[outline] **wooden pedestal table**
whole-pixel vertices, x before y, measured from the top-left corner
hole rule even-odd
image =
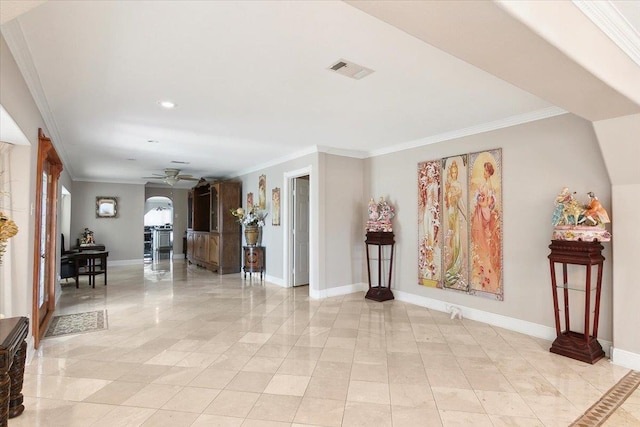
[[[0,427],[6,427],[8,424],[8,419],[19,416],[24,410],[22,391],[27,344],[25,340],[28,334],[29,320],[25,317],[15,317],[15,318],[0,319]]]
[[[599,242],[589,242],[552,240],[550,247],[551,251],[549,255],[555,319],[557,337],[550,348],[551,352],[592,364],[604,357],[604,352],[597,338],[601,291],[603,262],[605,258],[601,254],[603,247]],[[583,292],[585,297],[584,312],[584,333],[571,331],[569,309],[569,290]],[[586,266],[586,279],[584,287],[574,284],[569,284],[567,264],[580,265]],[[558,295],[558,290],[562,290],[564,303],[564,316],[565,330],[561,331]],[[557,285],[555,263],[562,263],[562,285]],[[591,317],[591,295],[595,290],[595,299],[592,334],[590,333]],[[592,285],[592,269],[593,265],[598,266],[596,283]]]
[[[392,271],[394,248],[394,234],[391,232],[367,232],[365,241],[367,261],[367,269],[369,285],[369,289],[365,298],[374,300],[380,302],[394,299],[394,296],[390,288],[392,275]],[[372,284],[370,261],[369,246],[377,246],[378,250],[377,259],[378,276],[376,285]],[[389,267],[388,281],[385,286],[383,282],[382,270],[383,270],[383,246],[390,246]]]
[[[95,278],[97,275],[104,274],[104,285],[107,286],[107,258],[110,252],[106,251],[92,251],[90,250],[72,254],[72,256],[75,262],[76,274],[76,288],[79,288],[78,281],[80,275],[85,275],[89,276],[89,283],[92,288],[95,288]],[[95,261],[101,261],[98,263]]]
[[[265,267],[265,247],[259,246],[243,246],[244,258],[244,265],[243,269],[244,273],[245,280],[248,272],[251,279],[253,272],[260,273],[260,280],[263,281],[263,275]]]

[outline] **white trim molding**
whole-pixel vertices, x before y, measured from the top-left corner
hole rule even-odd
[[[394,295],[397,300],[443,312],[448,312],[449,306],[453,305],[461,310],[462,318],[480,322],[530,336],[547,340],[551,343],[556,337],[556,332],[554,328],[519,319],[480,310],[426,297],[419,296],[401,291],[394,290]],[[606,340],[598,339],[606,355],[609,356],[612,343]]]
[[[640,34],[629,22],[612,1],[573,0],[574,5],[583,13],[625,53],[637,64],[640,65]]]
[[[611,359],[613,364],[638,371],[640,371],[640,354],[634,353],[611,346]]]
[[[376,150],[369,151],[369,157],[374,157],[446,141],[505,128],[562,115],[568,112],[558,107],[553,106],[542,109],[518,115],[508,117],[490,122],[442,133]]]
[[[328,298],[345,295],[366,291],[368,288],[368,284],[364,283],[355,283],[337,287],[326,288],[321,290],[315,290],[309,289],[309,297],[313,299],[321,299]]]

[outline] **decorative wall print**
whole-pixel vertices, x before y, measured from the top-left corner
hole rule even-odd
[[[115,218],[118,216],[117,197],[113,197],[98,196],[96,199],[96,218]]]
[[[469,154],[469,210],[470,218],[469,222],[470,238],[469,252],[470,258],[470,293],[497,299],[503,301],[502,258],[502,164],[501,149]]]
[[[468,291],[469,282],[468,277],[468,223],[467,210],[468,190],[467,183],[468,159],[467,155],[460,155],[443,159],[444,190],[443,197],[443,209],[444,217],[442,223],[444,245],[443,258],[443,269],[444,275],[443,284],[445,288],[463,291]]]
[[[280,226],[280,188],[274,188],[272,191],[272,225],[276,226]]]
[[[266,209],[266,175],[260,175],[259,178],[259,209],[264,210]]]
[[[253,197],[253,193],[251,192],[250,191],[247,195],[247,210],[249,213],[252,209],[254,204]]]
[[[442,287],[442,269],[441,206],[442,192],[441,172],[442,160],[436,160],[418,163],[418,226],[419,252],[418,277],[420,285],[435,287]]]

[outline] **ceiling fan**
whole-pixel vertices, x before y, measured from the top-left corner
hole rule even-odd
[[[164,175],[158,174],[153,174],[154,176],[147,177],[143,177],[143,179],[158,179],[172,186],[178,182],[183,180],[186,181],[199,181],[191,175],[186,174],[180,175],[180,169],[172,168],[164,168]]]

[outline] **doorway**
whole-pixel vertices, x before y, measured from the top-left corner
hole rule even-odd
[[[151,196],[145,202],[144,227],[144,260],[148,261],[171,258],[173,253],[173,205],[172,201],[169,197],[161,196]]]
[[[312,272],[314,262],[313,251],[311,244],[312,224],[311,193],[312,182],[311,167],[285,174],[284,191],[284,210],[285,241],[284,266],[286,286],[299,286],[310,285],[310,290],[313,281]]]
[[[34,339],[34,347],[38,348],[40,340],[44,334],[51,319],[55,306],[55,278],[57,253],[56,249],[57,237],[57,206],[58,180],[63,167],[60,159],[50,139],[39,129],[38,157],[37,162],[36,195],[35,217],[33,293],[32,327]]]

